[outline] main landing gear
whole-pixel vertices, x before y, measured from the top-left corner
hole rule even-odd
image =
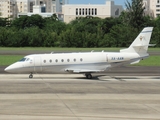
[[[92,75],[90,73],[86,73],[85,75],[87,79],[92,79]]]
[[[29,78],[33,78],[33,74],[31,73],[30,72]]]

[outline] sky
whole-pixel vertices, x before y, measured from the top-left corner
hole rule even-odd
[[[107,0],[68,0],[69,2],[69,4],[90,4],[88,3],[93,4],[105,4],[105,1]],[[125,8],[125,4],[126,0],[114,0],[116,5],[123,5],[124,9]],[[127,0],[129,1],[131,0]]]

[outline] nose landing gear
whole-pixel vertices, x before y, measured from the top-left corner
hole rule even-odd
[[[29,78],[33,78],[33,74],[31,73],[30,72]]]

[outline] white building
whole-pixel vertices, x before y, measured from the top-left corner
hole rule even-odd
[[[156,18],[156,17],[160,16],[160,0],[143,0],[145,8],[145,10],[146,14],[147,14],[152,17]]]
[[[50,16],[50,14],[58,13],[61,14],[62,12],[62,5],[66,3],[64,2],[67,2],[67,0],[0,0],[0,11],[1,15],[0,17],[4,17],[4,18],[8,17],[12,17],[14,18],[20,15],[23,15],[32,14],[33,12],[41,14],[41,13],[45,14],[45,13]],[[39,12],[37,11],[35,10],[39,10]]]
[[[13,0],[0,0],[0,13],[1,13],[0,17],[4,17],[4,18],[8,17],[13,16],[14,12],[13,10],[14,6]]]
[[[64,22],[68,23],[73,20],[79,17],[91,16],[103,18],[110,17],[118,17],[123,10],[123,9],[122,5],[116,5],[115,6],[114,1],[110,0],[111,1],[106,1],[106,4],[97,5],[91,4],[66,4],[62,6],[62,13],[64,16]]]

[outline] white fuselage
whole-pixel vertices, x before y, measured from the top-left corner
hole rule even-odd
[[[68,70],[81,70],[81,74],[82,73],[86,71],[91,71],[90,73],[94,72],[93,71],[97,72],[102,71],[104,71],[111,67],[124,64],[127,62],[127,64],[134,62],[134,58],[138,58],[140,57],[139,54],[135,53],[122,53],[116,52],[118,53],[110,52],[89,52],[85,53],[73,53],[47,54],[37,54],[25,56],[22,60],[15,63],[6,68],[5,71],[13,73],[61,73],[68,72]]]

